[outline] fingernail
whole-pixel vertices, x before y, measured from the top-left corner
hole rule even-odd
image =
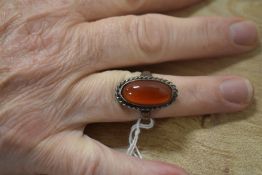
[[[224,80],[220,86],[220,90],[224,98],[228,101],[232,103],[241,104],[248,104],[251,100],[253,96],[253,88],[249,80],[240,78],[232,78],[234,79]]]
[[[253,22],[249,21],[244,21],[240,22],[234,23],[230,26],[230,33],[233,40],[236,44],[240,45],[251,46],[256,44],[258,40],[258,32],[256,26]]]

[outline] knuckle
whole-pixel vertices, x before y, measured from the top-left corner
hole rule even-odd
[[[206,38],[206,43],[204,44],[208,47],[211,43],[212,39],[212,35],[211,34],[214,29],[213,27],[214,23],[214,22],[208,19],[207,19],[205,20],[204,21],[203,30],[205,38]]]
[[[230,43],[227,36],[227,32],[225,30],[225,24],[224,26],[222,21],[222,25],[219,18],[205,18],[207,19],[203,19],[201,23],[200,21],[200,29],[204,39],[202,41],[203,49],[209,52],[217,52],[218,49],[223,52],[223,48],[224,50],[226,49],[231,45],[227,43]]]
[[[192,86],[187,87],[185,90],[188,96],[189,97],[191,98],[191,102],[198,105],[201,108],[206,108],[207,106],[210,107],[210,101],[211,99],[215,100],[212,102],[216,101],[216,98],[214,98],[215,94],[213,97],[210,93],[209,95],[209,91],[207,91],[205,87],[204,89],[202,84],[194,83],[194,85]]]
[[[89,174],[98,175],[99,175],[102,167],[101,168],[102,164],[101,166],[101,160],[100,156],[94,156],[88,159],[90,160],[88,162],[90,165],[85,172],[86,172],[87,175]],[[100,152],[102,151],[100,150],[99,150]]]
[[[102,150],[99,143],[89,141],[91,142],[88,142],[85,148],[80,148],[79,155],[74,154],[74,156],[73,157],[71,153],[64,155],[66,156],[66,160],[70,160],[69,166],[67,166],[71,169],[69,171],[70,173],[68,174],[83,175],[91,175],[89,174],[95,175],[104,174],[103,172],[102,174],[103,166],[103,162],[102,153],[104,153],[104,152],[103,148]],[[84,159],[82,156],[84,152],[85,156]],[[76,163],[80,166],[74,166],[75,164]]]
[[[205,84],[207,83],[202,83],[194,82],[192,86],[189,86],[184,89],[186,93],[186,94],[183,95],[186,96],[190,97],[191,101],[191,103],[196,104],[198,107],[197,111],[198,110],[200,109],[202,112],[203,110],[207,113],[221,112],[222,111],[226,109],[227,110],[229,109],[223,98],[222,96],[221,98],[221,93],[218,87],[219,86],[219,82],[211,80],[209,85]]]
[[[87,31],[84,33],[82,32],[82,28],[77,28],[74,32],[74,39],[68,43],[71,49],[74,53],[73,56],[77,58],[79,58],[78,64],[84,64],[91,67],[95,67],[95,65],[103,64],[102,61],[104,60],[100,59],[105,55],[103,55],[104,53],[103,46],[100,46],[105,42],[106,38],[96,32],[92,32],[97,30],[97,28],[93,28],[88,26],[88,28],[84,29]],[[83,62],[82,58],[89,58]],[[70,59],[71,60],[76,58],[70,58],[69,62],[71,63]],[[91,44],[86,44],[88,43],[93,43]]]
[[[160,23],[160,22],[157,16],[151,15],[147,15],[140,17],[136,17],[131,26],[132,28],[134,41],[138,47],[138,50],[143,52],[145,54],[153,54],[160,53],[163,49],[167,36],[166,27]]]

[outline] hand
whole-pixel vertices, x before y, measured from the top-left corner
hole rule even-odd
[[[140,74],[126,71],[104,71],[108,69],[116,69],[120,67],[180,60],[211,57],[243,53],[254,48],[257,42],[257,32],[254,24],[239,18],[205,17],[199,17],[183,19],[157,14],[150,14],[138,16],[130,15],[160,12],[176,9],[191,5],[199,0],[91,0],[9,0],[0,0],[0,42],[0,169],[1,175],[29,175],[37,174],[60,175],[121,175],[125,174],[140,175],[185,175],[185,171],[176,166],[153,161],[140,160],[115,151],[82,134],[86,124],[101,122],[129,121],[139,118],[138,112],[121,107],[114,98],[114,91],[117,84],[124,79]],[[253,96],[253,90],[248,80],[236,76],[202,77],[188,77],[155,75],[175,82],[179,91],[179,96],[176,103],[165,109],[155,112],[152,116],[161,118],[170,116],[174,117],[181,116],[240,111],[248,106]]]

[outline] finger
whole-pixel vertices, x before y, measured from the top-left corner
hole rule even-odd
[[[178,96],[175,102],[171,105],[169,107],[158,110],[152,111],[152,117],[171,117],[208,114],[234,112],[241,111],[249,105],[253,96],[253,88],[249,81],[243,78],[235,76],[215,76],[211,77],[205,76],[188,77],[159,75],[155,75],[154,76],[166,79],[172,82],[177,86],[178,92]],[[71,122],[89,123],[96,122],[113,122],[134,120],[140,117],[140,113],[122,106],[115,100],[115,90],[120,81],[139,75],[141,73],[132,73],[121,71],[110,71],[102,73],[94,74],[88,78],[84,79],[73,89],[72,94],[79,100],[87,103],[83,103],[81,108],[86,115],[83,115],[82,118],[71,118]]]
[[[86,136],[83,136],[81,131],[77,131],[73,132],[70,132],[61,134],[39,145],[32,159],[33,167],[36,169],[34,173],[39,174],[45,174],[54,175],[58,174],[69,175],[121,175],[125,174],[136,175],[146,175],[150,174],[155,175],[186,175],[185,171],[180,168],[176,166],[157,162],[142,160],[130,157],[121,153],[114,151],[95,141],[91,139]]]
[[[142,64],[149,64],[167,61],[187,59],[211,57],[225,55],[239,54],[253,49],[257,45],[258,35],[255,25],[251,22],[244,21],[237,19],[216,17],[216,18],[204,17],[185,19],[170,17],[162,15],[147,15],[138,17],[133,16],[123,17],[117,17],[103,20],[90,25],[83,24],[79,26],[81,30],[77,32],[82,41],[86,40],[86,46],[90,42],[97,52],[96,64],[101,69]],[[83,64],[89,61],[83,58]]]
[[[97,0],[92,2],[88,0],[73,0],[74,7],[76,7],[76,10],[82,14],[87,20],[95,20],[113,16],[116,16],[130,14],[136,14],[152,12],[161,12],[178,9],[191,5],[197,2],[202,1],[200,0],[182,0],[184,1],[178,0]]]

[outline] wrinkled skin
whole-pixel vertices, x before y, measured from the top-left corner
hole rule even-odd
[[[219,31],[228,31],[228,24],[242,20],[238,18],[206,18],[182,19],[156,15],[114,17],[103,19],[102,18],[121,15],[162,11],[180,8],[195,3],[196,0],[174,3],[169,0],[161,1],[154,0],[155,6],[145,1],[124,1],[58,0],[0,0],[0,7],[0,134],[0,169],[1,175],[29,175],[33,174],[64,175],[90,175],[153,174],[160,175],[185,174],[184,170],[172,165],[152,161],[138,160],[112,150],[83,134],[83,130],[86,124],[97,122],[126,121],[133,120],[140,116],[137,112],[122,108],[114,99],[114,89],[117,83],[129,77],[140,74],[123,71],[108,71],[96,73],[108,69],[139,64],[147,64],[173,60],[192,58],[196,57],[200,58],[246,52],[256,47],[254,42],[244,46],[238,46],[232,43],[227,34],[209,34]],[[217,85],[226,79],[243,79],[235,76],[219,77],[179,77],[158,75],[172,81],[176,81],[179,87],[185,87],[180,94],[186,96],[194,93],[193,101],[185,102],[182,98],[177,103],[177,111],[175,114],[172,106],[152,115],[159,117],[180,116],[212,113],[240,111],[248,106],[251,97],[237,104],[227,102],[219,95]],[[201,96],[201,85],[206,87],[206,97]],[[186,110],[189,105],[199,104],[190,111]],[[199,47],[191,44],[200,39]],[[192,33],[192,37],[185,37],[188,32]],[[173,51],[176,44],[178,52]],[[208,106],[204,109],[198,106]],[[172,32],[178,35],[171,36]],[[187,52],[189,48],[193,53]]]

